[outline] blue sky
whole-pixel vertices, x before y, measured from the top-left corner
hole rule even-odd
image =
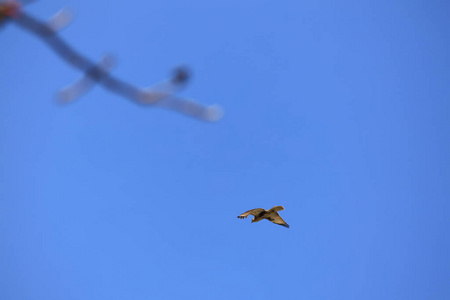
[[[450,46],[449,1],[401,1],[179,1],[61,1],[39,1],[25,7],[26,11],[43,21],[63,7],[70,7],[76,16],[72,24],[60,33],[72,46],[95,61],[106,53],[113,53],[119,60],[113,74],[144,87],[166,78],[174,67],[185,64],[193,71],[193,79],[180,95],[205,104],[220,104],[226,112],[223,119],[215,123],[206,123],[166,110],[140,106],[98,87],[68,107],[55,106],[54,93],[81,76],[34,36],[12,23],[0,29],[0,298],[5,300],[52,299],[254,299],[448,299],[450,295],[449,181],[450,125]],[[266,221],[252,224],[235,217],[250,208],[268,208],[283,204],[281,215],[290,226],[290,230]]]

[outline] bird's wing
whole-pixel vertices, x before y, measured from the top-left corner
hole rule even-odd
[[[262,212],[265,211],[264,209],[260,208],[255,208],[257,209],[252,209],[245,212],[238,216],[238,218],[242,219],[246,218],[250,215],[256,216]]]
[[[274,206],[274,207],[268,210],[268,213],[276,212],[279,211],[284,210],[284,207],[282,206]]]
[[[268,220],[276,224],[289,228],[289,226],[281,217],[277,212],[273,212],[265,218],[269,219]]]

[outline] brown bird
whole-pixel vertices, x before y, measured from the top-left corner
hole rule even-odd
[[[278,211],[284,210],[284,206],[276,206],[266,211],[265,209],[260,208],[252,209],[239,215],[238,218],[242,219],[246,218],[250,215],[253,215],[254,217],[251,222],[258,222],[263,219],[267,219],[272,222],[279,225],[289,228],[289,226],[281,217],[277,212]]]

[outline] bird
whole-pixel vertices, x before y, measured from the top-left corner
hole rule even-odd
[[[278,211],[284,210],[284,206],[274,206],[274,207],[266,211],[265,209],[261,208],[257,208],[249,210],[245,212],[238,216],[238,218],[242,219],[246,218],[250,215],[253,215],[254,217],[251,222],[258,222],[263,219],[266,219],[276,224],[289,228],[289,226],[281,217],[277,212]]]

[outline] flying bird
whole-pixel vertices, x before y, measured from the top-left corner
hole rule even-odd
[[[284,206],[276,206],[266,211],[265,209],[261,208],[252,209],[245,212],[238,216],[238,218],[242,219],[246,218],[250,215],[253,215],[254,217],[251,222],[258,222],[263,219],[266,219],[276,224],[289,228],[289,226],[281,217],[277,212],[278,211],[284,210]]]

